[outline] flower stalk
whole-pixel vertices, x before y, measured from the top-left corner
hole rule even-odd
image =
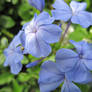
[[[67,33],[71,24],[71,21],[69,21],[65,30],[63,35],[62,35],[60,40],[59,43],[61,44],[64,40]]]

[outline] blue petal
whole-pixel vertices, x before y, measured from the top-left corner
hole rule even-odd
[[[58,51],[57,50],[56,57],[56,63],[60,70],[64,72],[71,70],[75,65],[76,64],[78,59],[78,55],[74,52],[72,50],[66,49],[62,49]]]
[[[5,64],[4,62],[4,66],[7,66],[12,64],[13,63],[17,63],[23,59],[23,55],[12,51],[8,49],[4,52],[7,54]]]
[[[40,38],[37,34],[31,33],[29,33],[26,37],[26,42],[25,49],[27,49],[27,51],[31,54],[36,57],[44,57],[49,55],[51,51],[51,46],[50,48],[49,44],[46,43],[41,39]]]
[[[67,21],[72,17],[72,12],[67,10],[61,10],[55,9],[57,10],[52,10],[52,16],[57,20],[61,20],[66,22]]]
[[[26,65],[26,68],[28,68],[36,66],[39,62],[39,60],[32,62]]]
[[[19,32],[13,39],[9,46],[9,48],[13,49],[12,48],[14,49],[15,48],[20,44],[21,44],[20,36],[22,35],[23,31],[19,31]]]
[[[82,48],[83,50],[83,45],[86,43],[84,41],[76,42],[72,40],[70,40],[70,43],[74,45],[77,51],[77,53],[81,54],[79,53],[83,52]]]
[[[91,55],[92,51],[92,44],[90,44],[84,41],[76,42],[72,40],[69,41],[76,47],[76,48],[79,55],[82,55],[82,59],[84,63],[89,70],[92,70],[92,53]]]
[[[27,35],[26,38],[25,45],[25,49],[27,49],[27,52],[31,54],[36,57],[41,57],[41,54],[38,42],[35,34],[33,33],[34,34],[31,33]]]
[[[60,72],[57,67],[55,63],[51,61],[46,61],[42,64],[41,69],[39,76],[39,83],[41,92],[47,92],[51,91],[55,89],[63,82],[64,78],[64,73]]]
[[[65,82],[64,80],[64,83],[62,87],[61,92],[81,92],[79,88],[73,83],[66,80]]]
[[[47,84],[41,83],[39,84],[40,88],[40,92],[50,92],[56,89],[61,83],[61,81],[56,81],[58,82],[53,82],[48,84],[47,82]]]
[[[48,56],[51,52],[51,48],[49,44],[47,43],[42,39],[41,39],[40,35],[36,34],[38,43],[38,45],[40,49],[40,51],[42,55],[42,57],[44,57]]]
[[[11,73],[16,74],[17,74],[21,71],[22,67],[22,66],[21,62],[17,63],[13,63],[10,65]]]
[[[81,11],[79,12],[75,15],[73,16],[71,20],[73,22],[71,23],[79,24],[84,28],[86,28],[90,26],[91,24],[92,26],[92,13],[90,13],[85,11]],[[85,23],[84,21],[85,19]]]
[[[70,7],[63,1],[65,0],[56,0],[54,4],[53,5],[54,8],[62,10],[66,10],[69,11],[70,9]]]
[[[83,83],[84,84],[92,81],[92,75],[88,70],[84,64],[82,60],[79,60],[78,62],[72,70],[66,73],[66,75],[68,79],[69,80],[79,83]]]
[[[46,59],[44,58],[46,57],[42,58],[39,60],[37,60],[26,65],[27,69],[28,68],[35,66],[44,59]]]
[[[61,36],[61,28],[58,26],[54,24],[49,24],[51,25],[45,25],[41,26],[37,33],[40,37],[41,35],[41,37],[45,42],[50,43],[54,43],[59,41]]]
[[[72,17],[72,12],[69,6],[62,0],[56,0],[55,4],[52,6],[57,10],[52,10],[52,14],[54,18],[55,17],[56,20],[60,20],[67,21]]]
[[[36,21],[35,21],[37,26],[40,26],[46,24],[51,24],[55,19],[52,17],[46,12],[43,12],[41,13],[37,16]]]
[[[45,5],[45,1],[43,0],[28,0],[30,5],[31,5],[36,8],[42,12]]]
[[[74,45],[76,49],[78,54],[83,54],[83,56],[84,58],[87,54],[92,48],[92,46],[88,43],[85,41],[76,42],[72,40],[70,40],[70,43]]]
[[[84,55],[86,56],[82,56],[84,57],[84,63],[89,70],[92,70],[92,50],[88,52]]]
[[[18,74],[22,68],[22,65],[20,61],[23,59],[23,55],[12,51],[8,49],[4,52],[7,53],[6,61],[4,62],[4,66],[8,66],[9,64],[11,71],[11,73],[16,74]]]
[[[71,1],[70,6],[72,9],[73,13],[77,13],[76,12],[85,10],[87,6],[88,5],[84,2],[81,3],[76,1]]]

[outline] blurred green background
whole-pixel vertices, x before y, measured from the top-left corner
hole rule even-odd
[[[32,62],[38,59],[30,55],[24,57],[24,60],[22,61],[23,67],[22,71],[17,75],[14,75],[10,73],[10,71],[9,67],[3,67],[3,64],[5,60],[5,57],[3,53],[3,50],[8,47],[9,44],[13,38],[21,29],[23,24],[29,21],[33,18],[34,14],[37,13],[39,14],[39,10],[38,12],[36,9],[29,5],[27,0],[0,0],[0,92],[40,92],[39,89],[39,87],[37,81],[39,77],[38,74],[39,76],[40,67],[41,63],[38,65],[29,69],[26,69],[25,66],[27,63]],[[76,41],[85,40],[89,42],[92,42],[92,27],[90,27],[86,29],[82,28],[80,25],[76,25],[72,24],[69,29],[68,35],[67,36],[61,46],[60,45],[59,43],[51,44],[53,50],[52,54],[51,54],[44,60],[51,60],[55,61],[55,53],[58,49],[63,48],[72,48],[71,44],[68,43],[68,40],[71,39]],[[78,85],[82,91],[83,92],[92,92],[92,83],[85,85]],[[45,8],[44,10],[50,13],[50,11],[52,8],[51,4],[52,5],[54,1],[55,0],[45,0],[46,2]],[[76,0],[79,1],[86,1],[87,3],[87,10],[91,12],[92,12],[92,0]],[[57,24],[62,23],[62,29],[64,30],[66,26],[66,23],[64,23],[61,21],[56,21]],[[59,87],[53,92],[61,92]],[[68,3],[72,0],[64,0]],[[84,21],[85,23],[85,20]]]

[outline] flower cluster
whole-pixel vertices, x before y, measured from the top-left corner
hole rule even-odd
[[[56,0],[54,4],[53,5],[54,10],[50,11],[52,12],[52,16],[51,16],[46,12],[43,11],[43,10],[45,6],[45,1],[43,0],[28,0],[30,5],[31,5],[40,11],[40,13],[39,15],[35,14],[33,19],[27,23],[23,25],[22,29],[19,32],[14,38],[12,42],[10,44],[8,48],[4,50],[4,53],[6,57],[6,62],[5,60],[4,66],[8,66],[9,64],[11,71],[11,73],[16,74],[17,74],[21,71],[22,67],[21,60],[22,60],[24,55],[26,54],[30,54],[35,57],[40,58],[42,58],[32,63],[30,63],[27,65],[25,66],[28,68],[36,65],[50,54],[52,50],[50,44],[53,43],[59,42],[60,38],[64,37],[66,37],[61,35],[62,31],[61,27],[52,23],[56,20],[69,21],[69,25],[68,25],[64,34],[65,35],[68,30],[70,23],[79,24],[84,28],[86,28],[92,25],[92,13],[85,11],[86,7],[87,6],[85,2],[79,3],[81,2],[71,1],[70,6],[70,7],[63,1],[65,0]],[[56,52],[56,56],[55,58],[56,62],[49,61],[45,61],[41,66],[41,70],[39,74],[39,80],[38,82],[40,87],[40,91],[43,92],[50,92],[57,88],[61,83],[63,83],[62,87],[61,92],[81,92],[80,90],[74,83],[86,84],[87,83],[92,82],[92,73],[89,71],[92,71],[92,44],[85,41],[76,42],[72,40],[68,41],[75,47],[75,50],[67,49],[63,48],[59,50]],[[85,19],[85,23],[84,21]]]

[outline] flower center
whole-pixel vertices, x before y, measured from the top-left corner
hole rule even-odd
[[[85,58],[83,57],[83,53],[80,53],[79,56],[80,60],[81,59]]]
[[[33,33],[36,33],[37,31],[35,27],[33,30]]]

